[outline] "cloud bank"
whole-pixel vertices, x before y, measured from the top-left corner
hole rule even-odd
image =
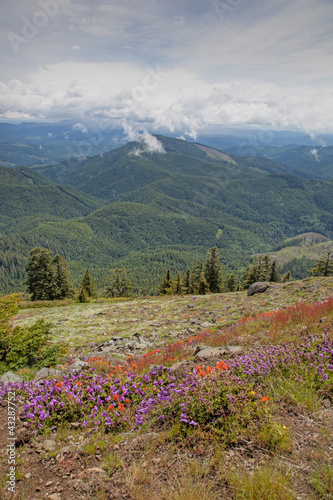
[[[213,0],[206,2],[199,0],[135,0],[111,1],[71,0],[16,0],[2,0],[0,27],[1,67],[0,98],[0,120],[53,120],[70,119],[87,126],[99,128],[120,127],[125,122],[137,130],[170,131],[195,137],[197,133],[216,126],[250,126],[301,129],[310,133],[333,132],[333,101],[332,90],[333,68],[333,2],[328,0]],[[17,37],[17,52],[12,46],[9,35]]]
[[[223,83],[219,82],[210,82],[184,69],[176,69],[161,71],[150,68],[145,69],[130,67],[126,64],[111,63],[97,64],[62,64],[45,66],[29,78],[29,83],[15,79],[6,84],[0,83],[0,120],[55,120],[70,118],[84,124],[91,124],[100,129],[123,126],[124,120],[136,128],[145,125],[153,131],[168,130],[172,132],[179,131],[193,137],[209,125],[247,126],[251,125],[280,128],[298,128],[308,131],[333,131],[333,96],[329,87],[323,88],[321,93],[315,93],[308,85],[284,86],[258,80],[240,79]],[[69,65],[76,78],[70,78]]]

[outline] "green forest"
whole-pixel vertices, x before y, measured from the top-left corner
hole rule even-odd
[[[107,288],[107,276],[110,269],[123,268],[130,271],[134,294],[154,294],[168,267],[173,275],[182,275],[198,261],[204,261],[208,250],[214,246],[218,248],[224,273],[241,276],[256,254],[272,251],[289,238],[311,232],[332,240],[333,181],[301,178],[297,170],[269,159],[230,156],[213,149],[169,137],[157,136],[164,149],[164,153],[136,153],[138,143],[130,143],[104,154],[82,160],[68,160],[58,165],[35,169],[24,167],[0,167],[0,293],[23,292],[26,267],[30,250],[39,247],[48,248],[53,255],[59,254],[68,262],[73,286],[78,288],[84,272],[89,268],[101,292]],[[296,278],[305,277],[316,260],[308,258],[282,264],[281,274],[289,272]]]

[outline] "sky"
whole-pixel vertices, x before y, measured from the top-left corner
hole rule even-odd
[[[0,0],[0,121],[48,121],[73,120],[85,127],[106,128],[123,128],[130,137],[139,129],[154,132],[170,132],[191,137],[223,127],[253,127],[278,129],[301,130],[313,135],[333,132],[333,0],[29,0]]]

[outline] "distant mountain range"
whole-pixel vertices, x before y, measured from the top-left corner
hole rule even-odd
[[[94,155],[105,153],[126,144],[128,140],[122,129],[96,129],[92,126],[70,121],[63,121],[58,123],[22,123],[18,124],[0,123],[0,166],[14,167],[21,166],[55,165],[65,160],[76,158],[82,159]],[[326,134],[314,137],[295,131],[264,130],[256,129],[239,129],[223,127],[218,135],[201,135],[197,138],[197,142],[207,146],[241,156],[261,156],[301,169],[305,168],[304,176],[316,176],[313,178],[333,179],[332,166],[332,148],[323,146],[333,146],[333,135]],[[310,173],[307,165],[312,162]],[[194,142],[190,137],[187,141]],[[180,133],[174,133],[175,138]]]
[[[309,232],[318,233],[332,239],[333,181],[307,178],[312,174],[311,164],[290,166],[265,157],[242,156],[183,140],[157,135],[152,144],[131,142],[119,148],[84,159],[73,158],[54,165],[36,165],[34,169],[1,167],[0,174],[1,217],[0,260],[0,293],[18,290],[23,279],[26,259],[31,248],[38,245],[48,247],[64,256],[70,263],[74,281],[77,285],[84,271],[88,266],[101,287],[105,286],[108,270],[115,267],[127,267],[132,273],[132,278],[137,292],[154,292],[157,284],[168,267],[183,272],[198,259],[203,259],[209,248],[216,244],[219,248],[225,269],[236,271],[247,265],[252,254],[272,250],[286,238]]]

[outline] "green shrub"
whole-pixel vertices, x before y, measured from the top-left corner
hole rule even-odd
[[[0,371],[4,371],[10,369],[16,370],[22,367],[34,367],[49,366],[55,364],[59,358],[66,350],[66,346],[62,344],[54,344],[50,342],[50,338],[51,334],[50,330],[52,325],[43,320],[39,320],[30,327],[13,326],[10,320],[18,312],[18,304],[21,299],[18,293],[0,298]]]

